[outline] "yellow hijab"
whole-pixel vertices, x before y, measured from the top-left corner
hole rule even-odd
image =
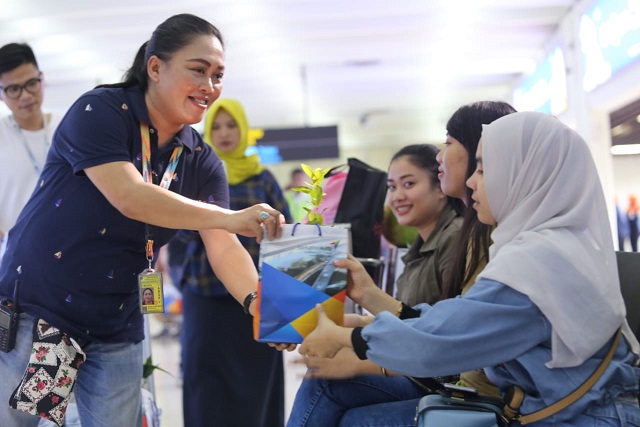
[[[264,168],[260,163],[258,154],[255,154],[247,156],[245,153],[248,147],[255,145],[257,139],[260,139],[264,133],[261,129],[250,129],[243,107],[237,100],[227,98],[223,98],[216,101],[208,110],[205,117],[204,136],[203,138],[205,142],[212,146],[225,165],[229,185],[236,185],[255,175],[259,174]],[[233,151],[226,153],[220,152],[213,144],[211,138],[211,131],[216,115],[220,109],[224,109],[235,121],[240,131],[240,140],[238,145]]]

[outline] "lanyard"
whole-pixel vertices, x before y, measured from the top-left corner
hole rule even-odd
[[[140,122],[140,126],[142,141],[142,164],[143,170],[142,172],[144,181],[147,182],[153,183],[152,174],[150,138],[149,126],[144,122]],[[159,186],[164,189],[168,189],[173,178],[179,159],[184,147],[182,145],[178,147],[175,147],[172,154],[168,165],[164,173]]]
[[[144,181],[153,184],[153,173],[151,161],[151,149],[149,128],[148,123],[140,122],[140,127],[142,142],[142,173]],[[174,148],[168,165],[163,175],[159,186],[164,189],[168,189],[174,177],[178,162],[184,147],[185,146],[181,145]],[[152,234],[149,226],[147,224],[146,229],[147,240],[146,249],[146,255],[150,268],[154,258],[153,253],[153,243]]]
[[[22,130],[18,124],[11,115],[11,120],[15,129],[19,136],[21,141],[29,156],[35,171],[39,176],[43,168],[38,164],[38,163],[33,152],[29,146],[27,139]],[[43,119],[44,127],[43,125],[44,135],[44,140],[45,146],[49,143],[48,139],[47,126],[47,120],[46,115]]]

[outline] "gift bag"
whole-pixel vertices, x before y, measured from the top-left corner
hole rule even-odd
[[[346,258],[350,245],[348,228],[312,225],[297,223],[284,225],[281,239],[263,240],[260,249],[259,267],[261,274],[261,281],[258,288],[258,308],[254,317],[254,338],[260,342],[299,343],[317,326],[317,315],[314,305],[321,303],[329,318],[341,326],[343,322],[347,277],[346,269],[336,268],[332,262],[337,259]]]

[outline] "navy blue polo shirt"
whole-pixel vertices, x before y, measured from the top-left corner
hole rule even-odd
[[[175,146],[185,145],[176,170],[176,178],[171,182],[169,190],[193,199],[228,207],[229,199],[226,177],[222,163],[214,152],[191,126],[185,126],[166,147],[158,152],[156,132],[149,118],[143,94],[139,87],[95,89],[81,96],[69,110],[57,129],[38,185],[9,235],[8,246],[0,268],[0,295],[11,296],[15,282],[19,278],[19,302],[22,310],[44,320],[77,338],[110,342],[136,342],[143,339],[143,324],[138,301],[137,275],[149,265],[145,255],[145,224],[125,217],[113,207],[85,175],[84,169],[117,161],[130,161],[141,171],[141,139],[139,121],[150,123],[153,169],[161,177]],[[155,249],[167,243],[177,230],[154,227]]]

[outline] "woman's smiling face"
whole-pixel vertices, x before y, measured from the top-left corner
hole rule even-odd
[[[220,96],[222,88],[222,76],[224,69],[224,52],[220,40],[213,36],[200,35],[195,37],[191,43],[176,52],[165,61],[153,56],[148,63],[149,76],[156,84],[155,92],[160,102],[158,109],[164,119],[172,125],[194,124],[201,121],[208,107]]]
[[[433,224],[439,217],[447,202],[446,197],[434,180],[431,172],[417,166],[410,161],[410,156],[405,155],[397,158],[391,162],[388,171],[388,201],[400,225],[417,227],[418,231]]]

